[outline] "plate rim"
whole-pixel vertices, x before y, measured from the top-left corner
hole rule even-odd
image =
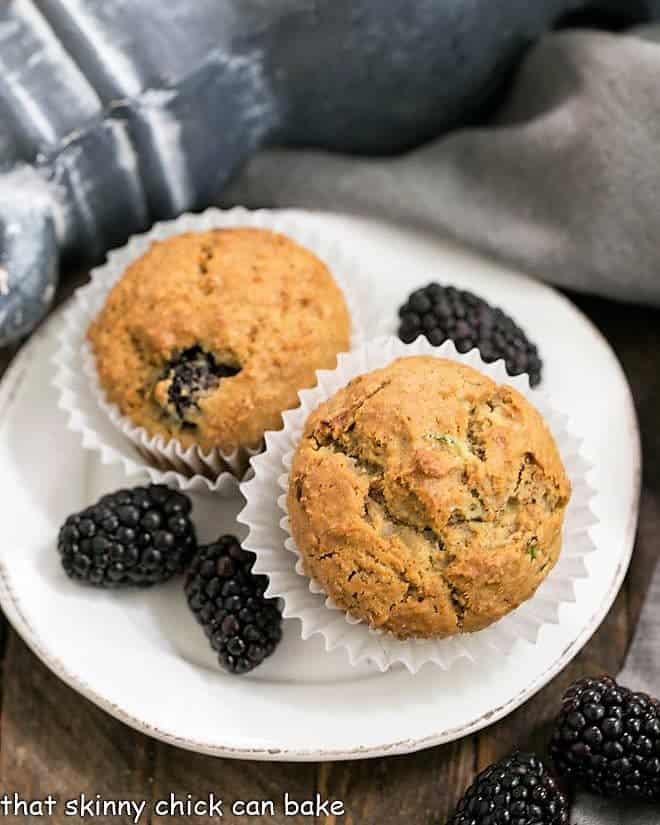
[[[454,729],[448,729],[419,737],[348,749],[300,748],[251,748],[224,746],[183,737],[146,723],[104,697],[47,650],[39,637],[24,617],[19,600],[12,591],[5,560],[0,557],[0,605],[13,628],[45,666],[66,684],[115,718],[139,732],[179,748],[212,756],[248,760],[283,761],[335,761],[404,754],[446,743],[471,734],[503,718],[534,695],[563,669],[586,644],[600,626],[620,590],[632,557],[640,502],[642,472],[641,437],[631,389],[617,355],[595,324],[563,294],[552,287],[525,274],[507,268],[508,272],[532,281],[538,286],[549,291],[571,312],[578,315],[589,331],[609,353],[625,388],[625,427],[629,431],[634,451],[632,458],[634,485],[631,511],[628,515],[625,534],[626,546],[618,563],[615,575],[606,594],[577,638],[564,648],[561,655],[533,681],[502,705]],[[13,358],[0,382],[0,418],[4,418],[20,389],[24,375],[40,344],[61,316],[71,297],[41,324]],[[304,210],[275,210],[322,217],[353,218],[341,213]],[[474,251],[448,241],[451,246]],[[388,221],[378,219],[376,223],[388,225]]]

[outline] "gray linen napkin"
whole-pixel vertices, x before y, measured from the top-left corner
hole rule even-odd
[[[493,126],[459,131],[394,160],[352,158],[319,152],[272,150],[257,155],[231,185],[224,202],[252,205],[302,206],[373,213],[436,229],[561,285],[623,299],[660,302],[660,30],[649,26],[624,37],[592,32],[569,32],[550,35],[529,53],[514,83],[513,90]],[[658,564],[620,681],[629,687],[660,696],[660,568]],[[571,817],[572,825],[660,825],[660,805],[620,803],[579,793]]]
[[[381,159],[358,158],[313,151],[271,150],[255,155],[226,192],[222,202],[252,205],[291,205],[374,213],[436,229],[554,283],[621,299],[660,304],[660,162],[660,44],[653,41],[658,29],[647,26],[625,36],[599,32],[567,31],[548,35],[529,51],[513,83],[509,97],[491,126],[459,130],[400,157]]]

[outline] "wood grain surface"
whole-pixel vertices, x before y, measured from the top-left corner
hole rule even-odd
[[[626,582],[601,628],[576,659],[539,694],[507,718],[480,733],[451,744],[410,755],[364,761],[312,764],[250,763],[199,756],[156,742],[124,726],[64,685],[42,665],[0,616],[0,793],[19,793],[23,798],[36,799],[52,794],[61,801],[85,794],[111,799],[159,800],[175,792],[179,799],[206,799],[211,793],[230,801],[238,799],[280,799],[285,791],[298,800],[316,795],[344,801],[345,815],[284,817],[280,804],[275,817],[235,817],[225,808],[224,823],[255,822],[336,825],[443,825],[474,773],[515,747],[543,749],[562,692],[575,677],[607,671],[615,674],[623,663],[656,558],[660,507],[660,310],[621,305],[593,298],[570,296],[608,339],[622,363],[633,391],[643,436],[644,472],[639,531],[633,560]],[[219,822],[208,816],[155,816],[148,805],[140,823]],[[131,823],[131,816],[87,818],[65,817],[61,803],[50,822]],[[0,350],[0,374],[14,353]],[[26,816],[21,822],[44,822],[38,816]],[[67,292],[82,278],[67,280]],[[603,395],[603,414],[607,416],[607,396]],[[176,690],[176,685],[161,685],[160,690]]]

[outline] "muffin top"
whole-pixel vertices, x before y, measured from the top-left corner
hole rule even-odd
[[[341,609],[400,638],[438,638],[481,629],[508,613],[530,597],[554,565],[560,552],[562,523],[571,488],[554,441],[540,414],[521,394],[462,364],[430,356],[400,358],[385,368],[357,377],[309,415],[289,476],[288,502],[291,530],[308,572]]]
[[[87,331],[94,354],[99,378],[109,400],[136,424],[144,427],[149,434],[178,439],[185,447],[195,444],[206,452],[214,448],[230,453],[236,447],[257,445],[266,430],[281,427],[281,411],[298,404],[297,390],[315,384],[315,369],[334,367],[337,353],[349,349],[350,319],[343,295],[324,263],[309,251],[283,235],[257,228],[230,228],[183,234],[154,243],[144,255],[132,263],[110,292],[101,311]]]

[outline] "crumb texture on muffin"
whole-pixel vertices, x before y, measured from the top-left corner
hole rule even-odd
[[[289,474],[288,506],[292,532],[307,570],[343,610],[401,638],[437,638],[484,628],[528,599],[555,564],[560,552],[562,522],[571,487],[553,438],[538,411],[512,387],[497,384],[471,367],[444,359],[425,356],[400,358],[385,368],[358,377],[317,408],[308,419]]]
[[[111,292],[88,332],[102,388],[121,412],[152,435],[178,439],[185,447],[195,443],[206,451],[216,448],[228,453],[237,447],[256,445],[266,430],[281,426],[281,411],[298,404],[297,390],[314,385],[316,369],[334,367],[337,353],[349,348],[350,319],[343,295],[327,268],[314,254],[283,235],[257,228],[231,228],[183,234],[156,243],[128,268]]]

